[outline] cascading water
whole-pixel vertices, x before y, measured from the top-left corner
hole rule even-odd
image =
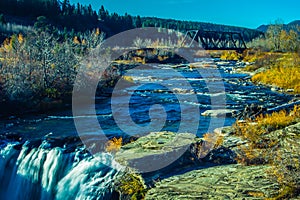
[[[21,146],[16,143],[9,143],[2,145],[0,156],[0,175],[1,181],[0,186],[0,199],[8,199],[12,200],[17,199],[42,199],[46,200],[57,199],[111,199],[113,194],[113,180],[122,174],[120,166],[113,160],[112,155],[105,153],[99,153],[93,156],[87,153],[82,149],[77,149],[73,152],[66,152],[64,148],[58,147],[50,148],[48,143],[45,141],[35,148],[28,142]]]

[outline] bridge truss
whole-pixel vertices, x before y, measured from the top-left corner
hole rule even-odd
[[[231,50],[242,51],[246,49],[247,49],[246,45],[240,32],[224,32],[212,31],[194,30],[190,30],[188,31],[187,31],[181,44],[182,47],[187,47],[202,48],[206,50]]]

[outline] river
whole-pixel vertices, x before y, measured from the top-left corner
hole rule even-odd
[[[255,104],[270,108],[286,103],[292,99],[291,95],[277,93],[266,87],[251,84],[248,74],[233,73],[236,67],[242,67],[241,63],[233,62],[223,62],[211,58],[198,60],[198,65],[206,66],[200,71],[196,68],[191,68],[187,65],[154,65],[149,68],[138,68],[125,74],[133,80],[125,88],[123,84],[114,91],[113,98],[95,98],[96,117],[107,138],[118,137],[129,138],[133,136],[137,137],[146,134],[151,131],[167,130],[177,132],[191,132],[200,137],[206,132],[210,132],[219,126],[225,126],[232,125],[236,119],[232,117],[214,118],[199,115],[207,110],[216,109],[242,110],[246,105]],[[86,150],[77,137],[78,133],[74,124],[74,117],[71,110],[63,110],[50,113],[31,116],[17,117],[12,116],[8,119],[1,121],[0,159],[0,199],[111,199],[116,197],[112,187],[113,180],[120,174],[122,166],[115,162],[111,154],[103,152],[92,155]],[[154,121],[160,122],[156,127],[155,123],[150,129],[146,127]],[[89,113],[75,118],[89,119]],[[162,122],[161,110],[163,108],[166,120]],[[98,135],[92,130],[88,133],[82,134]],[[85,127],[90,127],[89,120],[86,120]],[[219,77],[210,71],[218,71]],[[225,98],[223,103],[221,98],[223,94]],[[123,111],[129,110],[129,114]],[[152,105],[162,105],[159,107]],[[196,116],[192,114],[200,113]]]

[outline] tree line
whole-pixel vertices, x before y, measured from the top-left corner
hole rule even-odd
[[[241,32],[246,41],[250,41],[263,33],[256,30],[239,27],[228,26],[224,25],[219,25],[208,23],[184,21],[169,19],[163,19],[152,17],[148,17],[132,16],[126,13],[123,16],[116,13],[109,13],[102,5],[98,11],[93,10],[91,5],[86,6],[79,3],[75,4],[71,4],[68,0],[59,1],[61,0],[0,0],[0,14],[2,13],[6,15],[19,16],[27,19],[31,18],[33,22],[38,16],[45,16],[51,24],[61,29],[67,28],[68,30],[81,31],[91,30],[98,27],[104,31],[109,36],[113,35],[120,32],[134,28],[147,27],[157,27],[177,30],[183,32],[187,30],[196,29],[223,31],[230,31]],[[2,16],[2,21],[5,21]]]
[[[65,27],[69,29],[73,29],[76,31],[84,31],[90,29],[96,28],[98,19],[97,13],[93,10],[91,5],[85,6],[79,4],[70,4],[69,0],[63,0],[62,2],[58,0],[25,0],[21,1],[17,0],[0,0],[0,12],[6,15],[11,16],[23,17],[23,23],[27,24],[34,23],[35,19],[40,16],[44,16],[55,26],[62,29]]]

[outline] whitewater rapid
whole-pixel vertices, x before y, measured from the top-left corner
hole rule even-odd
[[[47,200],[58,199],[56,200],[77,199],[111,199],[114,194],[113,185],[116,178],[122,174],[122,167],[117,164],[113,159],[112,155],[108,153],[99,153],[95,155],[91,155],[82,148],[77,149],[73,152],[68,152],[64,149],[59,147],[49,148],[47,141],[43,141],[39,146],[34,147],[28,142],[22,145],[17,143],[9,143],[3,144],[0,153],[0,180],[2,180],[0,184],[0,199],[4,199],[17,200],[17,199],[30,200],[38,199]]]

